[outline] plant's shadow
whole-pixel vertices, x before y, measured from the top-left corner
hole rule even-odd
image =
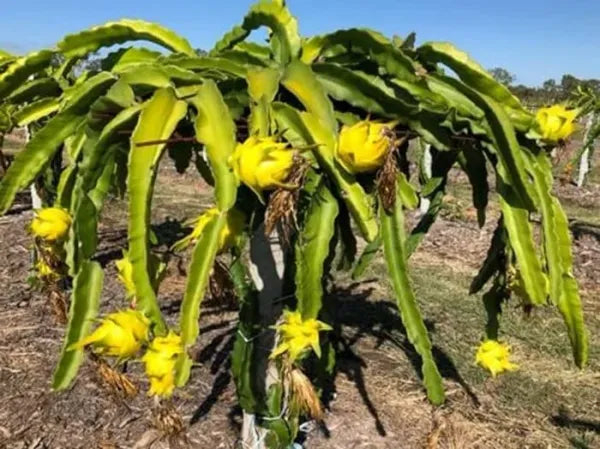
[[[161,246],[165,245],[168,249],[176,242],[191,232],[192,228],[183,226],[183,224],[178,220],[168,217],[165,221],[157,225],[152,225],[152,230],[156,236],[156,240],[155,246]]]
[[[225,320],[224,321],[207,326],[199,331],[201,335],[208,332],[218,330],[219,332],[212,337],[211,341],[198,352],[193,358],[196,363],[209,365],[210,374],[215,376],[211,390],[194,412],[190,421],[190,425],[195,424],[208,414],[228,388],[232,380],[231,371],[231,360],[230,356],[236,337],[236,323]]]
[[[334,329],[332,340],[336,349],[336,373],[330,383],[325,386],[323,398],[326,406],[333,396],[335,385],[335,377],[339,374],[343,374],[350,380],[354,382],[363,402],[374,420],[377,432],[384,437],[386,433],[375,405],[369,396],[363,370],[368,365],[356,349],[356,344],[366,337],[376,338],[375,349],[387,342],[389,342],[403,351],[411,362],[417,376],[422,379],[421,368],[421,358],[410,343],[395,304],[390,301],[369,301],[373,288],[359,288],[370,281],[360,283],[355,283],[343,288],[338,287],[332,290],[327,299],[327,321],[333,323]],[[442,376],[458,383],[465,391],[475,405],[479,406],[478,398],[459,373],[449,356],[439,347],[433,346],[433,355]],[[430,334],[436,332],[434,323],[426,320],[425,324]]]
[[[122,227],[113,229],[103,229],[98,232],[98,240],[100,244],[94,259],[98,261],[104,268],[113,261],[121,258],[124,250],[127,250],[127,228]],[[190,232],[192,229],[188,227],[184,227],[180,221],[168,217],[165,221],[151,227],[154,236],[153,249],[160,253],[168,253],[169,257],[174,255],[170,250],[171,246]]]
[[[110,263],[123,257],[123,252],[127,247],[127,228],[116,228],[112,229],[100,230],[98,233],[98,239],[99,245],[94,259],[100,263],[103,268],[107,267]]]
[[[563,428],[568,428],[583,431],[589,431],[594,432],[600,434],[600,421],[583,419],[579,418],[575,418],[571,417],[568,411],[565,407],[561,406],[558,411],[558,414],[552,416],[550,420],[555,426]]]
[[[5,216],[19,215],[22,213],[32,210],[32,204],[31,195],[28,190],[17,193],[17,194],[13,203],[11,207],[4,215]]]

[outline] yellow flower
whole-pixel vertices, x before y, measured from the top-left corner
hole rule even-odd
[[[321,354],[319,340],[319,332],[331,330],[330,326],[322,322],[315,319],[302,320],[301,314],[297,311],[293,312],[288,311],[284,311],[284,322],[275,327],[279,335],[279,345],[272,351],[271,358],[274,358],[288,351],[292,363],[308,350],[312,349],[319,358]]]
[[[50,241],[62,240],[66,237],[72,221],[68,212],[63,209],[54,207],[52,208],[44,208],[35,211],[35,216],[31,223],[30,228],[31,232],[37,237]]]
[[[133,271],[131,262],[126,254],[125,254],[123,258],[118,260],[115,262],[117,269],[117,277],[124,287],[127,293],[127,295],[130,299],[136,295],[136,291],[135,284],[133,280]]]
[[[517,365],[509,361],[510,352],[510,348],[507,344],[501,343],[495,340],[486,340],[482,342],[477,351],[475,360],[477,364],[490,371],[493,377],[504,371],[513,371],[519,368]]]
[[[537,109],[536,119],[542,134],[542,138],[548,141],[555,142],[565,139],[575,131],[576,127],[574,122],[578,114],[578,109],[567,110],[564,105],[552,105],[554,106]]]
[[[156,337],[151,343],[142,360],[145,365],[145,370],[150,382],[149,395],[167,396],[171,395],[175,386],[174,381],[174,371],[177,358],[183,351],[183,349],[180,336],[170,330],[166,337]]]
[[[237,244],[237,241],[244,227],[245,221],[245,217],[243,213],[235,209],[230,209],[227,213],[227,219],[225,227],[222,230],[219,239],[219,250],[223,251]],[[188,235],[174,244],[172,248],[176,251],[182,250],[199,239],[207,225],[221,213],[216,207],[208,209],[208,210],[191,222],[186,224],[194,225],[193,231]]]
[[[294,151],[288,148],[286,143],[276,142],[275,138],[271,137],[262,138],[251,136],[244,142],[238,144],[230,160],[230,164],[238,178],[245,184],[258,194],[265,190],[271,190],[281,187],[286,187],[285,182],[293,165]]]
[[[100,326],[91,334],[71,346],[70,349],[80,349],[89,345],[93,345],[94,352],[110,356],[114,356],[124,359],[132,357],[139,351],[143,343],[148,340],[149,325],[149,321],[141,312],[132,310],[123,310],[108,315],[102,320]]]
[[[373,171],[382,166],[392,142],[392,138],[388,135],[388,131],[394,127],[396,123],[383,123],[366,121],[360,121],[351,126],[343,126],[340,133],[337,150],[337,157],[347,169],[353,173],[369,172]]]

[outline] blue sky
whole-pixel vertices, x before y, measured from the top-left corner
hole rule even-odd
[[[565,71],[581,78],[600,77],[600,0],[411,0],[288,0],[288,4],[299,20],[301,34],[307,35],[356,26],[372,27],[388,35],[396,34],[403,36],[413,30],[417,32],[417,43],[429,40],[449,40],[467,51],[486,67],[502,66],[516,74],[518,83],[538,85],[548,78],[560,78]],[[157,21],[186,36],[195,47],[208,48],[231,26],[240,22],[251,1],[247,0],[204,1],[200,0],[103,0],[89,3],[81,0],[4,0],[0,20],[0,48],[20,53],[51,46],[65,34],[107,21],[125,17]]]

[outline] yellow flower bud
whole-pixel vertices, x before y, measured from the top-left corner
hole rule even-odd
[[[355,173],[371,172],[382,166],[392,143],[392,139],[389,135],[388,131],[395,126],[395,122],[389,123],[383,123],[367,121],[360,121],[351,126],[343,126],[340,132],[337,150],[337,157],[350,172]]]
[[[490,371],[493,377],[505,371],[513,371],[519,368],[517,365],[509,361],[510,351],[510,347],[507,345],[494,340],[486,340],[482,342],[477,351],[475,360],[477,364]]]
[[[274,358],[284,353],[289,353],[290,360],[293,362],[300,357],[305,354],[307,350],[312,349],[319,358],[321,354],[319,339],[319,332],[331,330],[330,326],[322,322],[315,319],[302,320],[301,314],[297,311],[293,312],[288,311],[284,311],[284,322],[274,328],[278,331],[279,339],[279,345],[272,351],[271,358]]]
[[[142,360],[145,365],[145,370],[150,382],[150,386],[149,395],[170,396],[175,386],[174,381],[174,373],[176,361],[178,356],[183,353],[183,349],[180,336],[170,330],[166,337],[156,337],[150,344]]]
[[[64,209],[52,207],[54,208],[44,208],[35,211],[35,216],[31,223],[30,228],[31,232],[37,237],[41,238],[48,241],[55,241],[64,239],[66,237],[72,222],[70,215]]]
[[[117,269],[117,275],[118,279],[124,287],[127,293],[128,298],[133,298],[136,294],[135,284],[133,280],[133,271],[131,262],[126,254],[123,258],[116,261],[115,262]]]
[[[80,349],[89,345],[93,345],[95,353],[118,357],[122,359],[133,357],[140,349],[143,343],[148,340],[149,325],[149,321],[141,312],[132,310],[123,310],[108,315],[102,320],[100,325],[93,333],[71,346],[70,349]]]
[[[578,114],[578,109],[567,110],[564,105],[555,105],[538,109],[536,116],[537,122],[544,140],[555,142],[565,139],[573,133],[576,129],[575,120]]]
[[[224,251],[235,245],[243,230],[245,223],[245,218],[244,214],[236,209],[230,209],[227,213],[227,218],[225,227],[223,228],[219,237],[219,247],[220,251]],[[193,231],[188,235],[174,244],[173,249],[177,251],[182,250],[199,239],[207,225],[221,213],[215,206],[206,211],[194,220],[187,224],[194,225]]]
[[[270,190],[286,186],[285,182],[293,165],[294,151],[288,148],[286,143],[277,142],[273,137],[262,138],[251,136],[243,143],[238,144],[230,160],[230,164],[238,178],[245,184],[258,194],[265,190]]]

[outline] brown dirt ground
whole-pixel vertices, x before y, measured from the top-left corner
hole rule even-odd
[[[563,434],[553,430],[549,416],[497,408],[496,403],[498,383],[483,381],[472,387],[455,375],[447,377],[448,404],[437,409],[428,404],[411,364],[405,341],[392,345],[396,337],[385,330],[396,323],[386,289],[380,281],[357,284],[342,282],[335,296],[343,329],[345,351],[339,355],[339,371],[335,381],[336,395],[327,414],[324,428],[308,427],[307,448],[381,449],[416,448],[550,448],[571,447]],[[134,399],[125,401],[105,387],[92,363],[85,363],[72,389],[62,394],[50,392],[50,377],[60,349],[63,327],[54,321],[46,296],[31,289],[26,281],[29,266],[30,240],[25,229],[32,213],[23,202],[16,205],[10,214],[0,219],[0,347],[0,447],[26,449],[188,447],[180,439],[157,439],[161,435],[153,426],[153,401],[145,395],[146,385],[139,364],[128,364],[127,373],[141,391]],[[197,365],[188,386],[175,394],[170,403],[182,417],[186,427],[185,434],[189,447],[218,449],[235,447],[240,419],[227,356],[235,329],[235,313],[222,305],[210,304],[204,308],[201,319],[201,336],[196,355]],[[490,237],[489,226],[480,231],[468,213],[459,220],[448,217],[440,219],[412,262],[422,270],[439,267],[459,275],[472,274],[485,255]],[[167,173],[160,176],[153,221],[162,240],[171,241],[181,233],[176,221],[197,212],[207,205],[203,186],[192,177],[177,178]],[[126,243],[125,217],[121,202],[109,205],[104,217],[101,231],[102,245],[99,259],[105,266],[107,275],[102,308],[106,310],[123,306],[123,292],[115,280],[114,260]],[[592,237],[582,236],[575,244],[577,274],[585,292],[586,312],[598,312],[597,305],[590,299],[600,293],[600,243]],[[162,307],[171,322],[175,322],[184,286],[186,261],[171,260],[168,277],[161,288]],[[595,392],[600,393],[599,378],[594,373]],[[597,407],[589,415],[600,418]],[[600,210],[597,195],[593,207]],[[563,367],[550,366],[552,371]]]

